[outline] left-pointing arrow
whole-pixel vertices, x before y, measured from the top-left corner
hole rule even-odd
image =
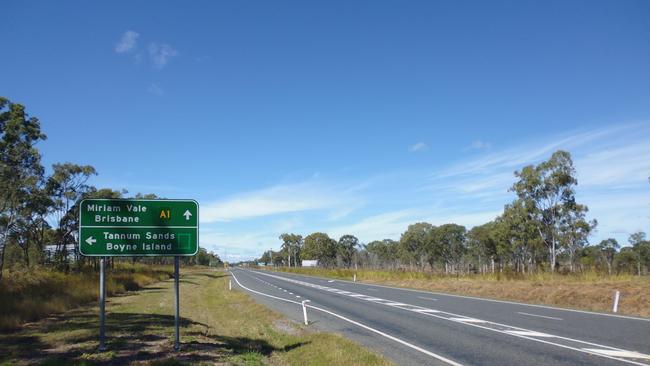
[[[98,240],[94,239],[92,236],[90,237],[85,240],[89,245],[92,245]]]

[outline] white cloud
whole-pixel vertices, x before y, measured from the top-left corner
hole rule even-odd
[[[151,43],[148,48],[150,58],[155,68],[160,69],[164,68],[172,58],[178,55],[178,51],[169,45],[165,44]]]
[[[325,231],[332,237],[337,238],[343,235],[350,234],[359,238],[362,242],[367,243],[374,240],[391,239],[398,239],[402,232],[411,224],[417,222],[417,217],[423,214],[422,210],[412,209],[405,209],[371,216],[354,223],[333,227]]]
[[[475,140],[477,141],[472,142],[469,146],[464,149],[465,151],[470,150],[483,150],[488,149],[492,147],[491,143],[479,140]]]
[[[419,142],[412,145],[409,147],[409,151],[414,152],[421,152],[425,151],[429,149],[429,146],[426,144],[422,142]]]
[[[549,158],[554,151],[561,149],[569,151],[573,157],[579,183],[576,189],[578,201],[590,208],[588,217],[599,220],[598,230],[592,238],[593,243],[612,236],[624,243],[627,239],[626,235],[642,229],[647,231],[650,224],[650,203],[648,177],[650,173],[650,124],[637,123],[633,124],[623,124],[565,135],[560,137],[549,137],[550,142],[532,142],[454,164],[431,175],[431,182],[427,190],[445,198],[444,207],[454,205],[467,211],[481,205],[480,210],[486,212],[516,198],[508,189],[515,181],[514,171],[526,165],[538,163]],[[440,218],[444,221],[456,221],[468,226],[470,222],[490,219],[488,214],[483,217],[479,214],[476,221],[468,217],[449,215]],[[437,218],[431,217],[428,221],[435,223]]]
[[[122,37],[116,45],[114,49],[116,53],[126,53],[132,50],[137,47],[137,41],[140,35],[140,34],[134,31],[128,30],[123,33]]]
[[[645,183],[650,175],[650,141],[640,141],[636,142],[632,141],[621,147],[605,148],[599,150],[585,155],[576,159],[575,163],[578,175],[579,184],[584,186],[615,185],[621,185]]]
[[[344,196],[346,192],[338,192],[334,189],[315,184],[303,183],[304,184],[281,185],[242,194],[217,202],[208,205],[202,208],[201,219],[205,222],[227,221],[273,215],[285,213],[333,208],[345,202]]]
[[[439,168],[435,171],[407,170],[387,172],[368,178],[336,185],[312,179],[304,183],[280,185],[235,195],[201,207],[202,243],[245,259],[257,257],[266,249],[279,249],[278,235],[284,232],[294,232],[305,235],[318,231],[327,232],[333,239],[345,234],[355,235],[363,242],[388,238],[397,240],[410,224],[423,221],[438,225],[453,222],[470,228],[492,220],[502,212],[503,205],[512,201],[516,196],[507,190],[515,181],[514,170],[547,159],[557,148],[570,151],[574,159],[579,181],[576,191],[577,201],[590,207],[588,219],[596,218],[599,222],[598,231],[590,240],[596,243],[607,237],[613,237],[626,244],[628,234],[639,230],[650,231],[650,185],[647,180],[650,175],[650,125],[621,125],[549,137],[544,140],[528,141],[500,150],[493,148],[484,154]]]
[[[521,167],[527,164],[535,163],[548,158],[555,151],[559,149],[565,149],[571,151],[578,147],[584,147],[587,143],[595,141],[629,128],[632,125],[624,125],[576,133],[566,136],[553,138],[552,142],[543,144],[537,143],[529,143],[483,156],[479,158],[455,164],[448,168],[441,171],[436,174],[439,177],[448,177],[477,174],[482,173],[489,173],[495,170],[502,169],[513,170]]]
[[[153,83],[148,87],[147,91],[152,94],[160,96],[164,95],[164,91],[160,86],[160,85],[156,83]]]

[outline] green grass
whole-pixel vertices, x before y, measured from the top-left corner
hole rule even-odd
[[[117,364],[183,365],[188,364],[265,365],[388,365],[384,359],[337,335],[314,332],[308,327],[292,323],[281,316],[256,303],[241,291],[228,291],[228,277],[225,273],[207,269],[182,269],[181,288],[181,336],[182,348],[180,353],[173,353],[173,300],[172,281],[159,282],[141,291],[112,297],[107,305],[107,352],[97,352],[98,317],[96,307],[79,308],[32,324],[19,331],[0,333],[0,364],[76,364],[80,365]]]
[[[26,322],[32,322],[54,313],[60,313],[81,305],[97,300],[98,286],[98,274],[93,271],[64,273],[43,268],[23,268],[6,273],[0,284],[0,330],[16,329]],[[110,295],[137,290],[148,284],[170,278],[173,270],[168,266],[154,266],[139,264],[118,264],[115,269],[108,270],[107,294]]]
[[[621,292],[619,313],[623,314],[650,317],[650,276],[614,275],[610,276],[593,272],[569,274],[546,273],[524,274],[517,273],[477,274],[455,276],[421,271],[399,271],[360,269],[356,271],[351,269],[291,268],[274,268],[281,271],[346,280],[351,280],[356,273],[358,281],[417,289],[523,302],[602,312],[608,312],[612,310],[613,295],[617,290]]]

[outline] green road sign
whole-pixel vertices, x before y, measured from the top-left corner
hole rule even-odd
[[[198,203],[193,200],[90,199],[81,200],[80,214],[79,243],[80,253],[85,256],[194,256],[198,251]]]

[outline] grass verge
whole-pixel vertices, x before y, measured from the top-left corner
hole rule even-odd
[[[53,313],[60,313],[81,305],[97,300],[99,279],[97,271],[75,272],[67,273],[41,268],[24,268],[9,272],[0,283],[0,330],[16,329],[26,322],[35,321]],[[169,266],[155,266],[139,264],[130,264],[118,263],[115,268],[107,271],[107,295],[112,295],[140,289],[149,284],[171,278],[174,270]]]
[[[348,280],[352,280],[354,274],[358,275],[356,280],[370,283],[447,293],[546,305],[601,312],[611,312],[614,294],[617,290],[621,292],[619,307],[619,314],[650,317],[650,276],[641,277],[628,275],[606,276],[593,273],[566,275],[545,273],[514,277],[486,275],[447,276],[417,271],[385,271],[361,269],[357,271],[349,269],[293,268],[275,268],[279,270],[294,273]]]
[[[181,288],[181,352],[173,353],[173,280],[159,282],[140,291],[109,298],[107,306],[107,352],[97,352],[98,317],[96,307],[79,308],[26,326],[20,331],[0,333],[0,365],[25,365],[29,364],[56,365],[111,365],[134,364],[157,365],[212,364],[237,365],[389,365],[386,360],[337,335],[311,332],[308,328],[290,322],[281,316],[256,303],[243,292],[228,290],[226,273],[207,269],[182,269]]]

